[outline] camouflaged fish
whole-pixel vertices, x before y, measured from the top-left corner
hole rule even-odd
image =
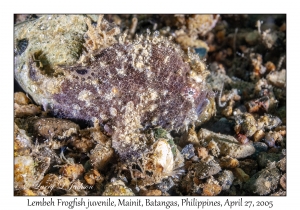
[[[140,157],[146,147],[147,141],[141,131],[151,127],[159,126],[168,130],[185,128],[189,125],[198,121],[198,117],[211,102],[215,94],[206,87],[205,80],[207,73],[204,62],[200,60],[198,56],[191,53],[187,54],[169,39],[161,36],[157,33],[141,35],[132,40],[126,40],[126,34],[121,34],[118,27],[112,27],[100,16],[96,26],[89,18],[78,16],[64,16],[60,15],[49,18],[41,18],[23,29],[16,28],[15,43],[15,77],[24,90],[31,95],[37,104],[43,105],[44,109],[50,112],[55,116],[67,119],[90,121],[99,121],[112,135],[112,146],[123,160]],[[78,24],[76,33],[74,23],[74,18]],[[25,33],[26,30],[37,31],[33,33]],[[52,51],[58,58],[54,61]],[[67,52],[71,53],[73,57],[69,58]],[[38,44],[36,40],[40,40],[40,48]],[[70,42],[70,48],[66,42]],[[49,47],[54,48],[50,52]],[[81,53],[81,57],[77,56]]]

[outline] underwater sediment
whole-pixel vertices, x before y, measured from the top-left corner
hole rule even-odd
[[[122,15],[43,15],[15,25],[15,79],[29,97],[22,92],[15,92],[15,137],[14,141],[15,171],[15,195],[122,195],[171,195],[285,195],[286,170],[285,165],[286,124],[285,115],[286,86],[285,73],[285,16],[222,15],[135,15],[129,19]],[[268,179],[270,183],[264,189],[260,186]],[[269,22],[261,24],[262,18],[268,18]]]

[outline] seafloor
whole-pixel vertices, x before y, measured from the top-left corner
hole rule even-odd
[[[132,15],[128,14],[116,15],[29,15],[15,14],[14,50],[15,54],[14,115],[14,195],[26,196],[31,195],[92,195],[219,196],[240,196],[253,195],[286,196],[286,14],[251,15],[209,14],[183,15]],[[132,59],[133,67],[128,67],[140,72],[153,69],[154,76],[152,81],[142,82],[138,78],[127,83],[123,80],[113,86],[111,95],[103,95],[102,89],[92,94],[85,85],[95,75],[88,72],[100,55],[110,59],[107,63],[99,62],[104,76],[98,77],[107,79],[109,86],[115,82],[106,70],[113,66],[117,59],[107,52],[117,46],[125,53],[122,61],[125,65]],[[193,108],[178,104],[174,84],[180,88],[178,81],[187,81],[187,101],[182,104],[202,104],[196,108],[197,119],[193,118]],[[146,108],[135,104],[135,99],[125,103],[122,97],[129,90],[142,94],[147,102],[138,102],[143,106],[152,100],[167,100],[171,102],[151,104]],[[90,119],[94,110],[105,109],[108,105],[102,100],[109,100],[113,105],[118,97],[126,104],[106,109],[110,116]],[[188,73],[183,70],[169,78],[159,78],[158,68],[167,65],[161,69],[188,68]],[[170,93],[167,99],[156,93],[161,86],[153,80],[161,81]],[[74,107],[71,99],[78,86],[81,91],[77,100],[82,101]],[[73,93],[59,95],[65,86],[75,88]],[[92,80],[93,87],[111,87],[102,85]],[[157,48],[158,52],[154,60],[150,51]],[[98,93],[102,102],[93,104]],[[164,119],[161,115],[173,112],[178,114],[169,115]],[[78,73],[81,80],[72,74],[69,70]],[[90,111],[83,110],[83,106],[92,107]],[[149,120],[149,116],[163,120]],[[142,89],[130,89],[139,85]],[[135,46],[131,52],[129,46]],[[69,81],[80,81],[75,84]]]

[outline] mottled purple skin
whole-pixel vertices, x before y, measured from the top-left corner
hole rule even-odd
[[[70,119],[89,121],[94,118],[99,119],[100,123],[105,124],[108,120],[112,127],[118,129],[123,122],[124,106],[131,101],[136,105],[143,103],[140,98],[140,95],[151,89],[158,93],[158,97],[150,103],[157,105],[155,110],[143,112],[140,117],[141,124],[145,128],[152,126],[160,126],[168,130],[178,129],[186,126],[186,122],[190,122],[196,119],[191,113],[199,114],[207,104],[207,96],[212,93],[206,89],[204,84],[195,83],[187,76],[191,69],[188,63],[183,60],[182,54],[175,50],[174,45],[151,44],[152,49],[147,62],[147,67],[137,70],[133,64],[133,60],[130,54],[135,44],[116,44],[99,52],[93,56],[94,58],[87,67],[79,64],[71,67],[63,67],[71,76],[65,78],[61,86],[61,92],[53,95],[54,102],[50,107],[54,114],[60,117]],[[125,159],[131,156],[136,156],[140,152],[128,145],[120,149],[119,146],[123,140],[114,135],[112,140],[114,149]],[[90,92],[88,103],[83,100],[79,100],[78,96],[82,90]],[[106,96],[116,89],[116,94],[109,100]],[[113,107],[117,112],[116,116],[110,115]],[[117,69],[124,69],[125,74],[118,73]],[[87,83],[88,80],[98,81],[95,83]],[[109,117],[103,120],[99,115]],[[154,117],[156,121],[155,125],[152,124]],[[169,55],[167,62],[165,57]]]

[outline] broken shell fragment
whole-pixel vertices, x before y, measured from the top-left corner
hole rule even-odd
[[[149,160],[147,160],[145,166],[147,167],[144,169],[151,171],[154,173],[164,177],[172,174],[174,167],[174,157],[169,143],[164,139],[160,139],[154,143],[153,148],[153,153],[149,155]]]

